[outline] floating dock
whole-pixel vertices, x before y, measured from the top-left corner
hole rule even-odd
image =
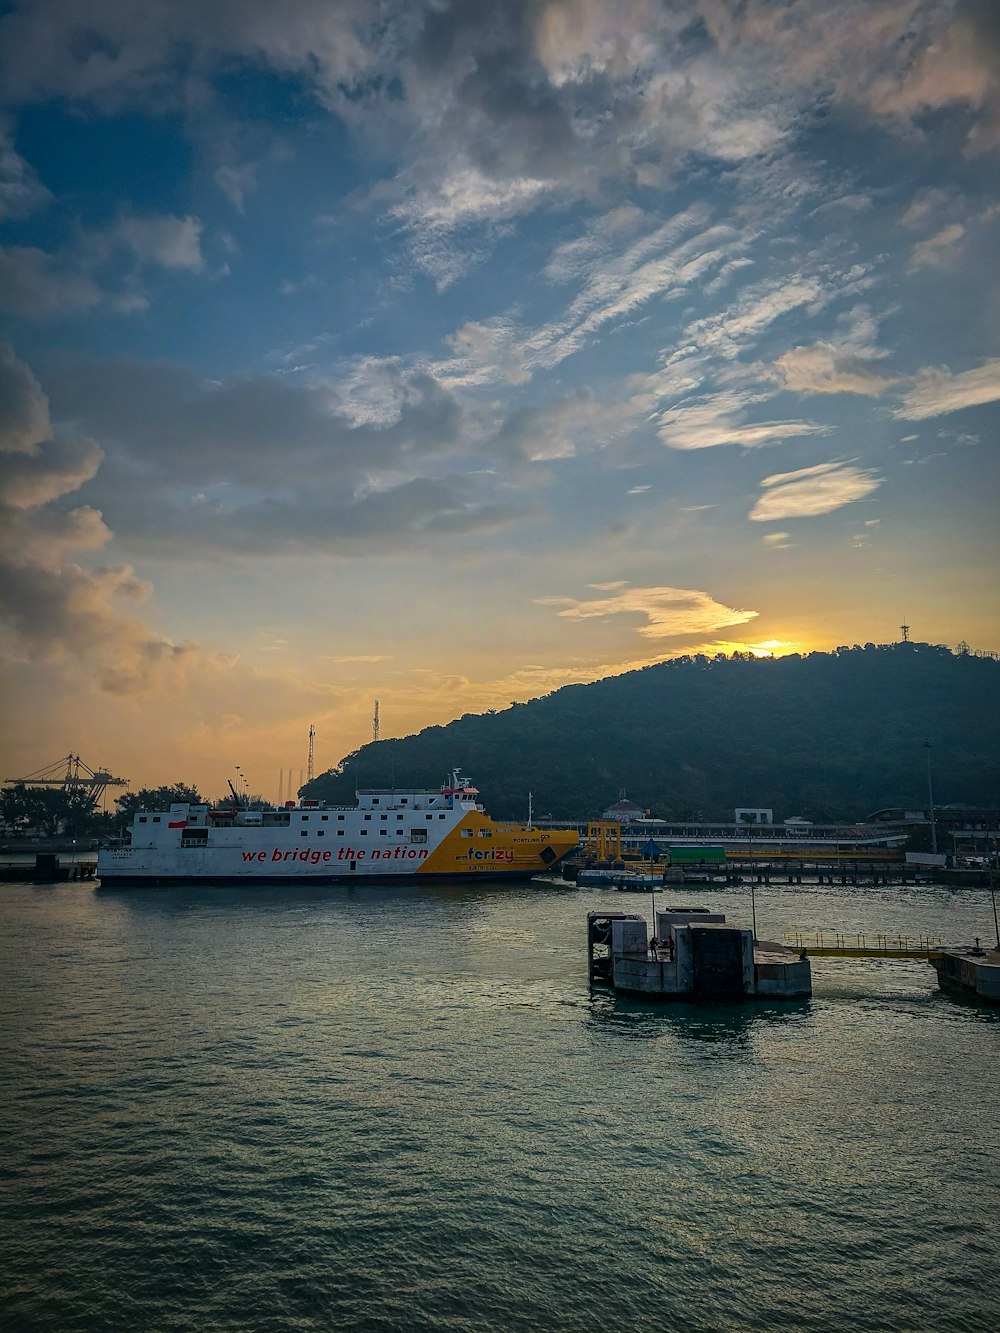
[[[646,919],[634,913],[588,912],[588,958],[590,981],[610,985],[618,992],[643,998],[744,1000],[749,999],[798,999],[811,997],[811,969],[806,955],[778,943],[755,941],[751,930],[728,924],[724,915],[701,907],[669,907],[655,912],[655,938],[650,941]]]

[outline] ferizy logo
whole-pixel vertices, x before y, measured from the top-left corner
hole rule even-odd
[[[512,864],[514,857],[513,848],[491,848],[486,850],[470,849],[468,855],[468,860],[502,862]]]

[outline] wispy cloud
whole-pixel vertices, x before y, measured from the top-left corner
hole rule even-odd
[[[958,223],[952,223],[940,229],[935,235],[915,245],[911,254],[910,263],[911,268],[941,267],[955,257],[956,247],[965,235],[965,227]]]
[[[836,462],[832,462],[767,477],[761,483],[763,492],[749,516],[753,521],[768,522],[792,518],[813,517],[828,513],[869,496],[882,484],[882,479],[872,470]]]
[[[664,444],[673,449],[690,450],[736,445],[749,448],[765,446],[786,440],[826,434],[830,430],[826,425],[800,420],[747,421],[746,416],[748,410],[764,400],[766,395],[760,393],[728,391],[681,403],[660,413],[657,419],[657,433]]]
[[[892,411],[896,419],[919,420],[938,416],[1000,399],[1000,359],[990,359],[978,367],[956,374],[946,367],[937,368],[929,367],[918,372],[912,387],[903,397],[901,404]]]
[[[744,623],[757,617],[757,611],[732,608],[720,603],[703,591],[669,587],[625,588],[608,597],[585,600],[562,597],[536,598],[539,604],[559,607],[557,614],[564,619],[585,620],[623,615],[643,617],[646,623],[637,627],[637,633],[649,638],[667,638],[714,632],[725,626]]]

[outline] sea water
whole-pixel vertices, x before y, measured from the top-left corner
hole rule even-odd
[[[815,960],[811,1002],[641,1005],[588,988],[585,913],[600,906],[649,913],[651,897],[545,884],[343,888],[103,890],[87,884],[1,886],[0,1326],[10,1331],[321,1330],[995,1330],[1000,1190],[999,1011],[941,995],[931,966],[921,961]],[[990,894],[932,887],[862,889],[765,886],[755,894],[759,935],[776,939],[789,929],[930,934],[953,942],[992,941]],[[658,902],[695,900],[750,924],[749,890],[706,886],[656,895]]]

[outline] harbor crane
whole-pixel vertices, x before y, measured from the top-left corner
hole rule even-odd
[[[6,784],[30,787],[62,787],[67,793],[84,792],[88,795],[91,808],[97,808],[107,788],[125,788],[129,786],[129,779],[115,776],[105,769],[92,770],[79,756],[70,754],[25,777],[4,779]]]

